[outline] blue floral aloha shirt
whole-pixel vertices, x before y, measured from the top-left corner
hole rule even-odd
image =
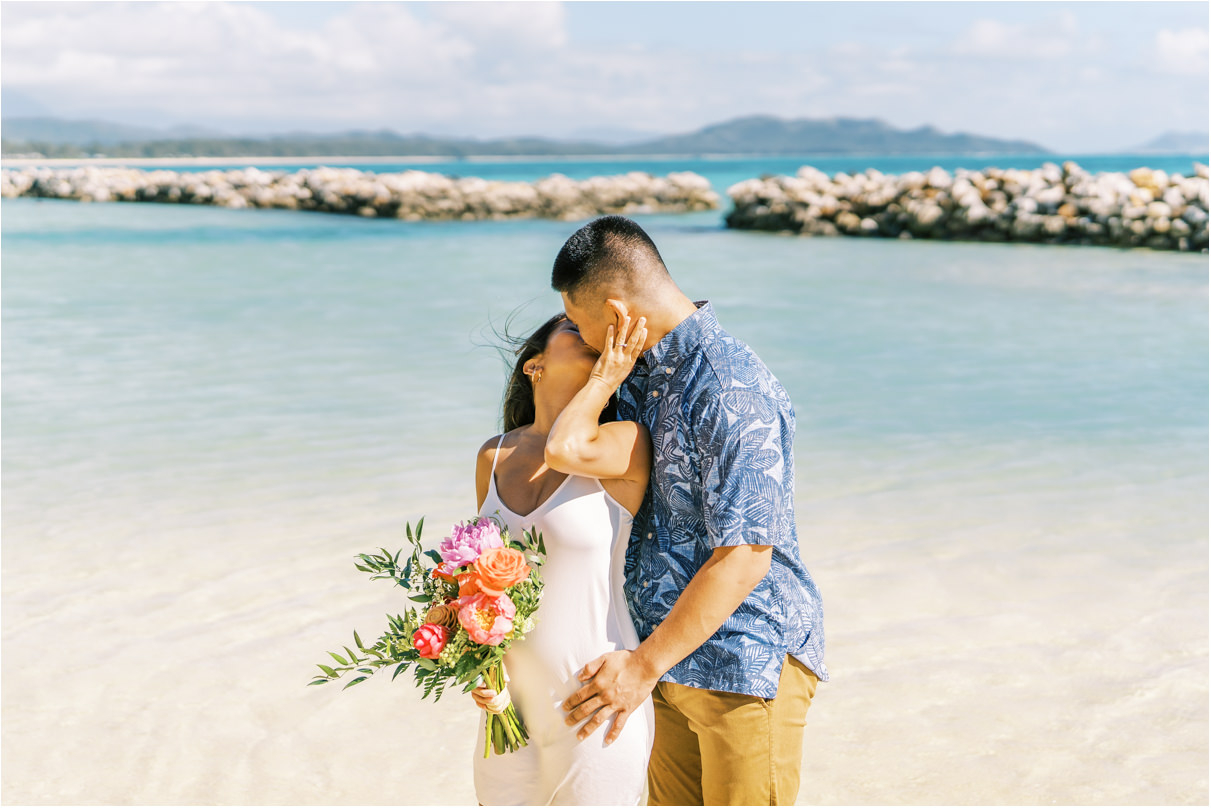
[[[687,584],[716,548],[748,544],[773,546],[771,571],[710,639],[665,674],[661,680],[698,688],[774,698],[785,657],[792,654],[826,682],[821,596],[801,559],[794,516],[793,409],[786,391],[752,350],[722,329],[709,302],[700,302],[698,310],[642,355],[619,391],[618,418],[642,422],[653,435],[654,466],[646,498],[636,517],[628,548],[624,592],[640,638],[645,640],[667,616]]]

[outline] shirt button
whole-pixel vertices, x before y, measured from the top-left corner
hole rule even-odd
[[[643,583],[643,587],[645,588],[649,588],[650,582],[648,581],[644,581]]]
[[[653,538],[653,534],[652,532],[648,532],[647,534],[647,538],[649,539]]]
[[[669,367],[665,367],[665,373],[668,374],[672,374],[673,372],[673,368]]]
[[[659,391],[652,391],[652,397],[654,398],[658,398],[659,396]]]

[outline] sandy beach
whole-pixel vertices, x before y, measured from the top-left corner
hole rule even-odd
[[[798,806],[1211,806],[1211,312],[1208,4],[1204,2],[239,2],[11,2],[0,2],[0,266],[0,806],[477,806],[473,762],[484,750],[480,710],[455,686],[436,703],[391,667],[350,689],[313,680],[357,634],[369,646],[413,601],[354,567],[359,554],[406,547],[405,526],[423,518],[429,548],[476,514],[476,456],[503,429],[502,406],[519,345],[566,306],[551,277],[570,236],[601,215],[630,217],[649,235],[675,284],[769,368],[793,404],[794,515],[802,561],[821,593],[826,671],[807,714]],[[629,314],[662,324],[635,296]],[[649,370],[685,352],[654,350]]]
[[[374,510],[369,502],[295,502],[288,513],[232,512],[220,523],[143,503],[128,503],[141,533],[171,533],[194,551],[65,552],[52,567],[37,554],[6,547],[4,558],[4,804],[475,804],[469,765],[477,745],[476,714],[468,699],[452,693],[437,704],[422,702],[408,683],[373,680],[348,691],[305,686],[311,665],[348,641],[351,628],[372,636],[393,604],[387,587],[369,584],[351,567],[350,550],[393,544],[395,508],[351,525],[336,515]],[[1068,545],[1043,568],[1014,561],[1012,553],[947,551],[925,516],[918,524],[889,523],[850,512],[843,493],[830,502],[807,501],[807,558],[827,598],[831,683],[821,689],[809,718],[800,804],[1141,804],[1197,804],[1206,800],[1206,669],[1205,549],[1190,552],[1185,572],[1148,568],[1145,558],[1118,559]],[[1045,524],[1029,512],[983,526],[979,493],[962,521],[993,545],[1031,534],[1054,550],[1066,537],[1045,535]],[[1136,565],[1135,587],[1165,596],[1146,603],[1110,584],[1124,559]],[[1110,530],[1122,530],[1146,515],[1111,505],[1095,517]],[[875,498],[888,514],[921,491]],[[1059,510],[1079,537],[1084,508]],[[429,516],[434,528],[462,514],[452,509]]]
[[[4,200],[4,539],[2,552],[3,804],[474,805],[470,762],[478,747],[475,708],[457,693],[425,703],[407,681],[370,681],[348,691],[308,686],[315,665],[358,633],[371,638],[402,602],[352,567],[355,553],[402,546],[403,525],[424,515],[429,542],[471,514],[474,450],[494,432],[502,369],[482,330],[528,299],[535,320],[553,304],[544,270],[569,225],[543,221],[417,225],[286,212]],[[778,238],[695,226],[692,217],[645,218],[667,261],[718,304],[721,321],[754,345],[796,401],[797,512],[804,559],[823,593],[831,682],[821,687],[808,718],[800,804],[1205,804],[1207,800],[1208,672],[1205,256],[1104,250]]]

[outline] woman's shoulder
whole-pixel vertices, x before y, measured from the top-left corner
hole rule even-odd
[[[478,455],[482,456],[486,455],[490,457],[496,450],[500,444],[502,438],[502,434],[497,434],[486,440],[481,446],[478,451]]]
[[[480,447],[477,453],[477,456],[480,462],[487,461],[490,465],[497,451],[501,446],[503,442],[508,442],[509,437],[521,431],[522,427],[502,434],[497,434],[487,439]]]
[[[479,506],[482,507],[485,496],[486,497],[490,481],[490,476],[495,464],[495,455],[501,439],[501,435],[496,435],[483,442],[477,453],[475,475]]]
[[[477,468],[491,467],[497,450],[501,443],[502,435],[498,434],[484,441],[478,450],[477,455]]]

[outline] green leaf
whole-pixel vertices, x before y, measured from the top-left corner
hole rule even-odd
[[[349,664],[347,661],[335,653],[333,652],[328,652],[340,665],[345,666]]]
[[[356,630],[355,629],[353,633],[355,640],[355,644],[359,650],[366,650]]]
[[[441,564],[443,561],[442,557],[437,550],[429,550],[425,551],[424,555],[437,564]]]
[[[356,664],[361,661],[355,653],[350,650],[346,645],[343,648],[349,656],[350,660],[351,660],[349,664]]]
[[[337,673],[330,667],[322,664],[318,664],[318,666],[328,677],[333,678],[339,678]]]
[[[361,676],[354,679],[347,683],[342,689],[347,689],[366,680],[366,679],[370,677],[365,676]]]
[[[308,684],[308,686],[325,684],[329,682],[329,679],[320,678],[313,681]]]
[[[414,602],[425,603],[429,603],[431,599],[427,596],[423,595],[413,595],[408,598]]]
[[[470,671],[468,677],[473,680],[483,674],[495,662],[495,658],[489,657]]]

